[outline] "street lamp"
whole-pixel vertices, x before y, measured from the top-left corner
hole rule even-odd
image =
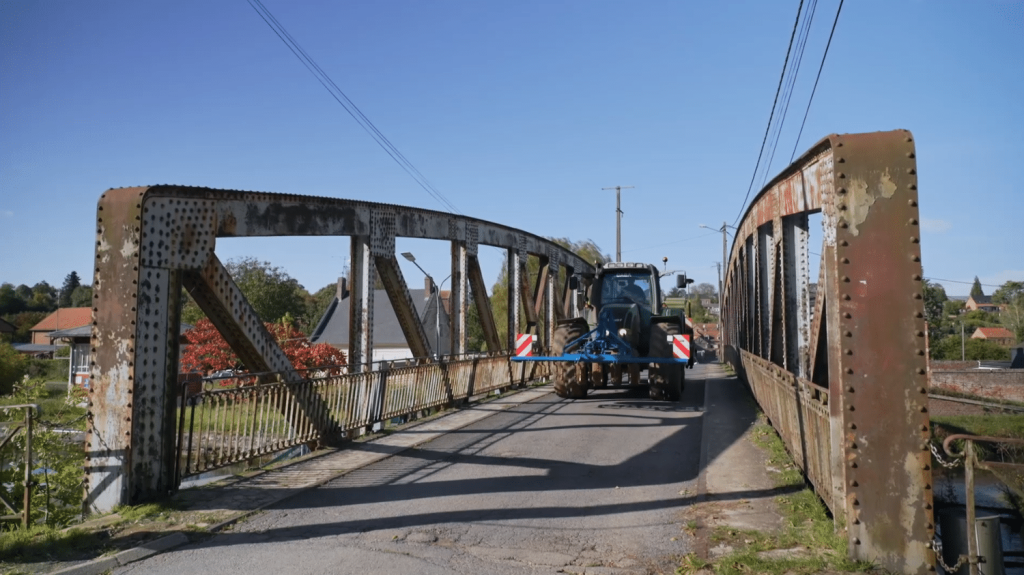
[[[414,264],[426,277],[430,279],[430,285],[434,296],[435,314],[435,346],[434,353],[435,359],[439,359],[441,346],[440,333],[440,294],[441,288],[446,281],[451,278],[451,274],[443,280],[440,285],[436,284],[431,274],[427,272],[416,262],[415,257],[411,252],[403,252],[401,255],[406,259]]]

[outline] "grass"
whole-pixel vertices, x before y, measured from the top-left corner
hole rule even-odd
[[[710,561],[701,559],[692,553],[684,557],[676,572],[680,575],[687,575],[710,569],[717,574],[733,575],[755,573],[778,575],[787,574],[808,574],[829,571],[864,572],[873,569],[871,564],[849,559],[847,555],[847,542],[845,536],[836,532],[833,520],[828,514],[826,507],[814,492],[806,486],[803,475],[793,462],[776,432],[761,415],[753,433],[753,443],[765,451],[777,488],[802,488],[792,493],[777,497],[776,502],[783,517],[783,528],[777,532],[752,531],[719,526],[710,533],[711,543],[729,545],[734,551]],[[776,550],[793,550],[776,554],[769,553]]]
[[[935,416],[931,418],[933,437],[940,440],[951,434],[963,434],[1015,438],[1024,438],[1024,416],[1017,414],[988,414],[984,415],[950,416]]]
[[[1024,407],[1024,402],[1005,399],[982,396],[946,389],[939,387],[931,387],[928,394],[932,395],[966,399],[1001,405],[1020,407]]]
[[[22,563],[65,560],[74,558],[102,547],[102,540],[97,534],[78,529],[64,530],[43,526],[35,526],[26,530],[18,529],[0,532],[0,555],[3,559],[0,566],[4,573],[11,573],[8,561],[15,561]]]

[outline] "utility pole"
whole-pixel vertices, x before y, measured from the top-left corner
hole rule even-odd
[[[611,187],[602,188],[602,190],[607,190],[616,189],[616,261],[622,262],[621,253],[621,217],[623,213],[621,209],[621,189],[627,189],[634,188],[634,186],[617,186]]]

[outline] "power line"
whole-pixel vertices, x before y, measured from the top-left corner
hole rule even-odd
[[[963,284],[968,285],[972,285],[975,283],[972,281],[968,282],[964,281],[935,278],[926,277],[925,279],[930,281],[945,282]],[[979,282],[979,285],[986,287],[991,287],[998,288],[1002,287],[1001,285],[983,284]]]
[[[781,115],[777,124],[770,147],[770,151],[762,179],[762,187],[766,184],[771,172],[771,168],[779,139],[783,129],[801,64],[806,45],[816,9],[817,0],[812,0],[808,13],[797,39],[797,44],[793,64],[790,68],[789,78],[783,93]]]
[[[774,116],[776,107],[783,84],[786,69],[788,65],[790,55],[798,27],[803,4],[803,0],[800,0],[797,13],[786,54],[770,116],[753,174],[749,185],[747,193],[743,201],[739,212],[734,222],[734,226],[739,220],[743,213],[744,209],[758,171]]]
[[[331,95],[346,111],[405,172],[416,181],[419,186],[449,211],[461,214],[457,208],[439,191],[425,177],[377,127],[362,112],[305,51],[283,26],[263,4],[260,0],[247,0],[250,5],[279,38]]]
[[[808,100],[807,106],[793,150],[790,162],[792,162],[795,156],[806,120],[810,109],[828,52],[836,27],[844,0],[840,0],[830,34],[828,41],[826,45],[812,91]]]
[[[623,253],[635,252],[641,250],[648,249],[690,241],[706,237],[712,235],[718,235],[718,230],[713,232],[704,234],[697,236],[682,239],[655,245],[638,248],[636,248],[629,250],[624,250]]]

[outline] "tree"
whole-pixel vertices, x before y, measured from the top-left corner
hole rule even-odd
[[[0,395],[7,395],[12,393],[14,384],[20,381],[26,372],[28,364],[28,358],[15,350],[11,344],[4,342],[0,344]]]
[[[984,297],[984,293],[979,279],[976,275],[974,281],[972,287],[970,291],[970,296],[976,300],[980,297]]]
[[[710,299],[714,301],[717,290],[712,284],[704,282],[696,285],[691,290],[691,292],[699,296],[700,299]]]
[[[49,312],[55,311],[57,308],[58,291],[44,280],[32,286],[32,299],[28,303],[28,309],[32,311]]]
[[[325,286],[311,295],[307,295],[305,299],[305,309],[304,317],[300,322],[300,326],[307,335],[310,335],[326,312],[329,306],[337,294],[337,284],[333,283]]]
[[[1009,350],[1002,346],[991,341],[980,339],[973,339],[968,335],[962,340],[960,334],[946,336],[931,346],[931,358],[937,360],[960,360],[962,357],[967,360],[1009,360]]]
[[[944,302],[942,312],[945,318],[950,318],[950,316],[957,316],[963,313],[966,304],[963,301],[950,299]]]
[[[260,261],[250,256],[229,261],[225,266],[235,282],[261,319],[265,322],[276,323],[288,312],[294,317],[304,317],[306,290],[294,279],[281,269],[265,261]]]
[[[1024,341],[1024,281],[1007,281],[992,294],[992,301],[1004,306],[999,315],[999,320],[1002,325],[1015,334],[1016,341]]]
[[[0,286],[0,315],[5,316],[18,313],[27,309],[27,301],[18,294],[13,284],[5,283]]]
[[[72,292],[71,299],[71,307],[92,307],[93,291],[91,286],[81,285]]]
[[[938,341],[942,336],[947,334],[947,319],[944,313],[944,303],[948,300],[944,288],[939,284],[923,279],[922,284],[925,319],[928,324],[929,337],[930,341]]]
[[[4,318],[10,323],[15,326],[16,330],[12,338],[12,342],[17,343],[28,343],[31,339],[31,328],[47,317],[48,312],[27,311],[7,316]]]
[[[76,271],[73,270],[65,277],[64,282],[59,291],[58,300],[58,306],[63,308],[72,307],[72,295],[75,289],[81,285],[80,279]]]
[[[242,368],[240,360],[208,318],[203,318],[191,329],[185,333],[186,347],[182,355],[180,367],[182,372],[195,372],[208,373],[220,370]],[[290,324],[265,322],[266,327],[296,369],[305,370],[328,366],[333,367],[345,365],[346,361],[344,353],[327,344],[311,344],[303,333]]]

